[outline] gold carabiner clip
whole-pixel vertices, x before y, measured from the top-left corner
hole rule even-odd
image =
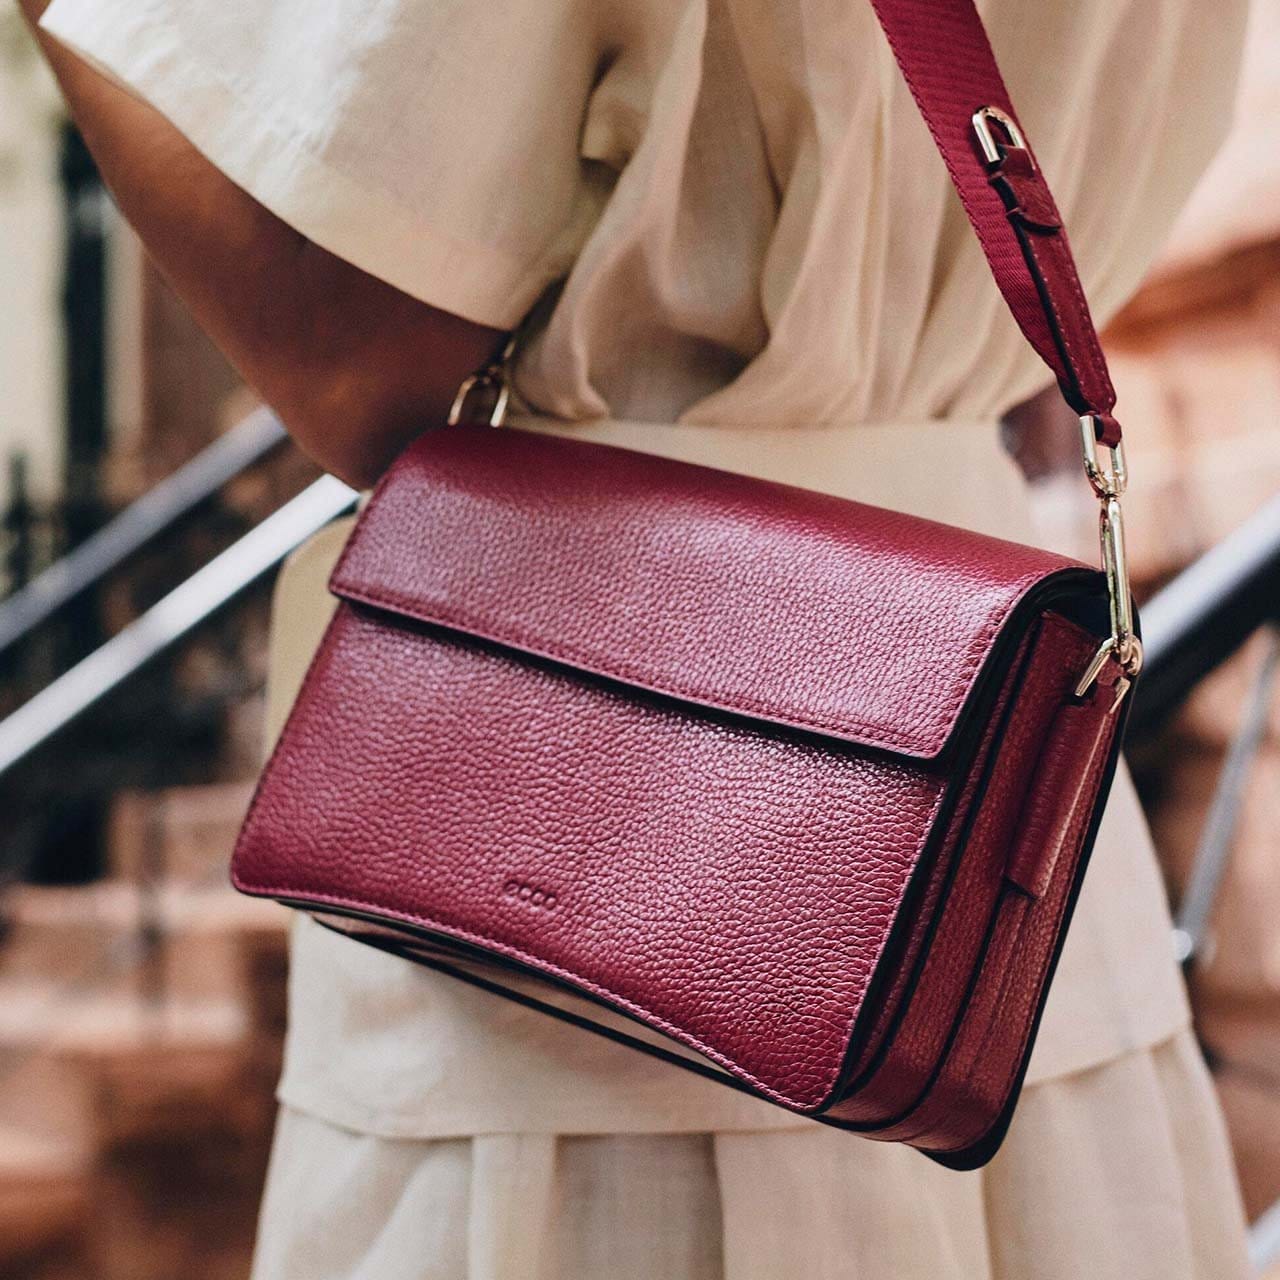
[[[467,377],[460,385],[456,393],[447,417],[447,425],[456,427],[462,420],[469,401],[476,393],[487,392],[492,397],[486,425],[497,428],[502,426],[505,420],[510,400],[508,369],[516,347],[517,335],[513,333],[497,358]]]
[[[1097,424],[1093,415],[1087,414],[1080,418],[1085,473],[1100,503],[1099,538],[1102,565],[1106,578],[1109,602],[1110,634],[1095,654],[1075,691],[1078,698],[1086,695],[1109,660],[1114,659],[1120,666],[1121,676],[1116,685],[1116,706],[1127,691],[1142,665],[1142,645],[1136,634],[1122,512],[1119,499],[1127,487],[1128,473],[1122,444],[1107,448],[1109,456],[1105,462],[1100,459],[1097,438]]]
[[[1085,414],[1080,417],[1082,449],[1085,473],[1096,495],[1104,502],[1110,499],[1118,499],[1127,490],[1128,472],[1123,443],[1118,443],[1114,446],[1102,446],[1108,451],[1105,465],[1100,457],[1097,435],[1097,424],[1093,414]]]

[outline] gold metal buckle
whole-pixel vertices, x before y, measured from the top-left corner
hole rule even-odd
[[[976,134],[985,163],[992,166],[999,164],[1003,158],[1002,145],[996,138],[992,128],[993,122],[999,125],[1008,139],[1007,146],[1029,152],[1025,138],[1015,120],[1000,108],[985,106],[978,109],[971,118],[972,126]]]
[[[1123,516],[1119,499],[1127,487],[1128,471],[1122,445],[1106,446],[1107,458],[1100,458],[1095,415],[1087,414],[1080,417],[1082,446],[1085,473],[1100,503],[1099,538],[1102,564],[1107,580],[1111,633],[1098,649],[1077,686],[1076,697],[1086,696],[1108,661],[1114,659],[1121,669],[1114,705],[1118,705],[1141,668],[1143,646],[1134,631],[1134,616],[1126,549]]]
[[[454,426],[461,422],[472,397],[481,393],[489,394],[492,399],[486,424],[495,428],[503,426],[510,402],[510,388],[508,374],[509,365],[516,346],[516,337],[513,333],[497,358],[467,377],[458,388],[447,417],[447,425]]]
[[[1075,691],[1075,696],[1080,699],[1086,696],[1116,652],[1115,640],[1108,636],[1101,644],[1083,673]],[[1110,710],[1115,711],[1131,687],[1133,679],[1137,675],[1142,663],[1142,646],[1137,637],[1130,637],[1129,665],[1120,664],[1122,673],[1114,685],[1114,699]]]

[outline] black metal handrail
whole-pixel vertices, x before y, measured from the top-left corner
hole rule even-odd
[[[1175,578],[1142,608],[1145,660],[1129,722],[1130,740],[1150,736],[1184,700],[1196,683],[1214,670],[1264,624],[1280,619],[1280,498],[1280,494]]]
[[[1266,731],[1280,663],[1280,633],[1273,629],[1280,620],[1280,498],[1280,494],[1175,578],[1146,605],[1142,612],[1146,658],[1128,728],[1130,742],[1152,738],[1198,684],[1261,629],[1273,628],[1244,707],[1243,718],[1228,750],[1181,900],[1177,904],[1174,938],[1175,953],[1185,966],[1194,965],[1203,950],[1214,908],[1227,873],[1243,805],[1247,778]],[[1280,1206],[1278,1202],[1251,1225],[1249,1240],[1251,1260],[1259,1274],[1280,1260]],[[1206,1057],[1218,1070],[1243,1071],[1248,1066],[1227,1059],[1205,1044]]]
[[[320,528],[355,505],[358,493],[335,478],[325,475],[226,549],[139,617],[0,722],[0,780],[21,761],[63,731],[69,724],[229,603]]]
[[[230,481],[269,454],[287,438],[284,427],[270,411],[262,407],[250,413],[235,426],[139,498],[81,544],[0,603],[0,654],[32,633],[66,604],[104,579],[120,565],[220,491]]]

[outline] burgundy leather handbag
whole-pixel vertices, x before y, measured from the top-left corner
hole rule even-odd
[[[426,432],[390,469],[361,517],[330,583],[341,602],[258,789],[233,860],[236,886],[303,909],[341,930],[833,1126],[915,1146],[952,1168],[977,1167],[997,1150],[1009,1121],[1117,757],[1126,693],[1141,661],[1126,576],[1118,499],[1125,477],[1112,389],[1055,205],[1017,122],[971,0],[872,0],[1014,315],[1081,417],[1087,473],[1100,499],[1104,573],[1039,550],[828,496],[610,447],[471,424]],[[497,367],[470,381],[501,391]]]

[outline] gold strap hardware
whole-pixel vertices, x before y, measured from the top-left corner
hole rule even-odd
[[[1113,446],[1104,446],[1108,455],[1104,465],[1100,458],[1097,437],[1097,423],[1094,415],[1087,414],[1080,417],[1082,446],[1085,473],[1095,493],[1101,500],[1118,499],[1125,492],[1128,482],[1128,474],[1123,443]]]
[[[516,346],[516,335],[513,334],[495,359],[469,376],[460,384],[448,414],[447,425],[454,426],[461,422],[472,398],[484,394],[491,398],[487,423],[491,427],[501,427],[505,421],[510,399],[508,368]]]
[[[1077,698],[1087,694],[1111,658],[1118,662],[1122,674],[1116,685],[1116,706],[1128,690],[1142,663],[1142,645],[1134,630],[1134,616],[1120,498],[1127,486],[1128,470],[1122,445],[1104,446],[1106,457],[1101,456],[1097,436],[1097,423],[1093,414],[1087,414],[1080,417],[1082,448],[1085,473],[1100,503],[1099,536],[1102,564],[1106,577],[1109,601],[1111,633],[1098,649],[1076,689]]]

